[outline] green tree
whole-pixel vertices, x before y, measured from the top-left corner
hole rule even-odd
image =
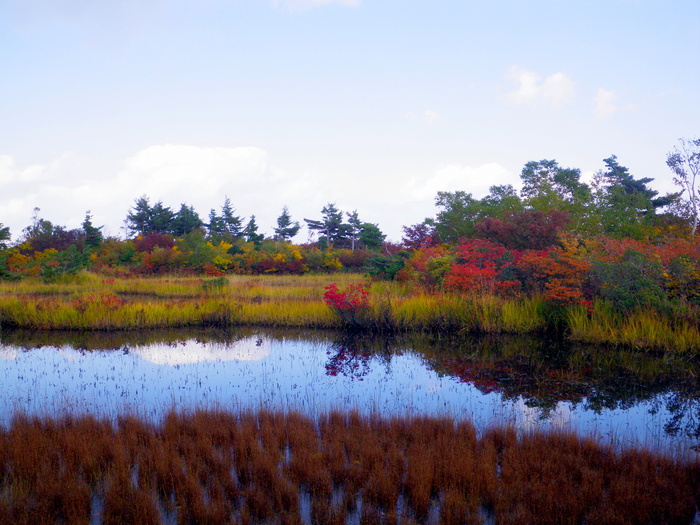
[[[700,139],[679,139],[680,148],[676,147],[668,154],[666,163],[675,175],[674,182],[682,190],[679,202],[681,214],[690,222],[690,232],[693,237],[697,231],[700,218],[700,194],[697,185],[700,174]]]
[[[532,161],[525,164],[520,176],[523,184],[521,192],[525,206],[530,209],[545,213],[555,210],[567,212],[571,218],[571,228],[576,229],[585,229],[593,199],[591,189],[588,185],[580,181],[581,171],[576,168],[561,168],[555,160],[542,160],[538,162]]]
[[[210,237],[219,237],[223,235],[226,231],[225,225],[222,217],[218,216],[215,210],[211,209],[209,214],[208,221],[205,225],[208,231]]]
[[[256,247],[260,245],[264,239],[264,235],[258,233],[258,227],[255,219],[255,215],[252,215],[250,218],[243,231],[246,241],[254,243]]]
[[[595,234],[596,226],[603,233],[617,237],[630,237],[643,240],[650,232],[650,227],[657,223],[656,210],[673,203],[678,198],[679,194],[669,194],[663,197],[657,197],[658,192],[646,186],[654,179],[648,178],[635,179],[630,173],[628,169],[618,163],[616,155],[603,160],[607,168],[596,172],[592,183],[593,189],[593,225],[588,230]]]
[[[486,217],[499,217],[508,212],[516,212],[524,209],[523,203],[513,186],[509,185],[494,185],[489,188],[489,194],[481,200],[482,215]]]
[[[538,162],[533,161],[526,163],[520,175],[523,185],[521,193],[527,204],[534,209],[545,211],[552,209],[565,209],[565,206],[590,199],[590,188],[584,183],[580,182],[580,170],[571,168],[561,168],[555,160],[542,160]]]
[[[292,221],[292,219],[287,206],[284,206],[281,214],[277,219],[277,226],[274,230],[274,236],[276,240],[287,242],[297,235],[301,227],[298,221]]]
[[[376,224],[370,223],[361,223],[361,230],[358,237],[360,243],[370,250],[378,250],[384,245],[385,235]]]
[[[481,202],[473,198],[471,194],[462,191],[454,192],[439,192],[435,198],[436,204],[440,209],[435,218],[426,221],[433,229],[433,233],[440,242],[456,244],[460,238],[472,237],[475,233],[474,224],[483,217],[482,206]]]
[[[193,207],[182,203],[179,210],[175,214],[171,223],[170,228],[172,234],[177,237],[180,237],[189,233],[196,229],[200,228],[203,224],[203,222]]]
[[[162,202],[158,201],[151,209],[152,216],[151,217],[151,227],[150,232],[164,234],[172,233],[172,223],[175,217],[175,213],[168,207],[164,206]]]
[[[345,239],[346,231],[346,227],[344,229],[342,212],[336,207],[334,203],[328,203],[322,209],[322,220],[317,220],[303,219],[307,224],[308,229],[314,231],[318,231],[320,235],[319,241],[319,245],[323,245],[334,244]]]
[[[5,249],[9,246],[9,242],[11,238],[10,228],[4,226],[0,222],[0,249]]]
[[[229,240],[234,240],[240,238],[243,234],[243,218],[234,214],[235,210],[231,205],[230,198],[226,197],[221,209],[221,219],[224,231],[223,233],[227,236]]]
[[[92,216],[90,211],[88,210],[82,225],[86,248],[95,248],[99,247],[103,240],[103,235],[101,230],[104,226],[96,227],[92,224]]]
[[[152,212],[149,199],[145,194],[135,200],[133,207],[128,211],[126,222],[128,232],[132,234],[142,234],[149,231],[152,217]]]
[[[158,233],[166,234],[171,232],[171,224],[175,217],[174,212],[168,207],[164,206],[162,202],[158,201],[155,205],[151,206],[149,198],[145,195],[136,199],[134,206],[128,211],[126,222],[128,231],[133,234]]]

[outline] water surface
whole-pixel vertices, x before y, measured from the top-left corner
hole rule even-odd
[[[329,332],[248,330],[230,332],[155,332],[103,334],[6,332],[0,334],[0,421],[6,426],[16,412],[40,415],[91,414],[112,419],[127,411],[157,421],[169,410],[192,410],[201,408],[298,410],[312,416],[334,409],[391,415],[439,415],[472,419],[479,429],[495,423],[512,423],[519,429],[570,429],[620,446],[635,445],[688,453],[700,442],[700,375],[692,363],[631,352],[627,353],[526,338],[444,338],[421,336],[390,338],[366,338]]]

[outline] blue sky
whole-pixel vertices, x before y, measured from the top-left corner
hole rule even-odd
[[[602,160],[612,154],[637,177],[654,177],[653,187],[663,192],[673,190],[672,178],[664,159],[680,138],[697,137],[700,118],[700,1],[691,0],[0,0],[0,220],[17,237],[38,206],[42,217],[70,228],[79,227],[87,209],[109,234],[119,235],[129,208],[141,194],[177,209],[182,201],[193,206],[204,218],[228,196],[240,216],[255,214],[262,231],[270,233],[284,205],[295,219],[317,218],[327,201],[346,211],[358,210],[360,219],[378,224],[393,240],[400,240],[401,228],[435,214],[435,192],[463,190],[482,198],[492,184],[519,183],[519,171],[530,160],[555,159],[563,166],[580,168],[586,178],[603,166]],[[306,241],[306,231],[294,240]]]

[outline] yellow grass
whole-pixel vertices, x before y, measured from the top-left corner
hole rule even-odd
[[[370,307],[356,316],[353,328],[371,331],[435,331],[493,333],[531,333],[544,330],[548,323],[545,304],[540,297],[507,299],[489,295],[463,295],[441,292],[427,293],[419,288],[402,283],[372,282],[362,275],[348,274],[289,276],[232,276],[212,278],[174,276],[143,278],[107,278],[85,272],[66,282],[50,283],[28,279],[17,282],[0,281],[0,326],[39,329],[111,330],[252,325],[321,328],[344,328],[344,322],[323,301],[325,286],[336,283],[341,290],[351,284],[363,283],[370,289]],[[640,348],[653,348],[671,351],[697,351],[700,347],[700,330],[692,322],[667,317],[652,311],[640,311],[624,316],[615,312],[605,303],[597,301],[591,316],[582,305],[564,308],[563,314],[570,338],[581,342],[622,344]]]

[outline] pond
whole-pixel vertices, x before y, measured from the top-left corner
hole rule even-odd
[[[569,429],[618,446],[639,445],[662,451],[694,455],[700,441],[700,367],[689,360],[569,344],[525,337],[444,337],[420,335],[389,337],[363,337],[331,332],[243,329],[235,331],[197,331],[86,333],[4,331],[0,335],[0,422],[6,426],[16,412],[45,416],[88,413],[113,419],[126,411],[157,422],[171,409],[187,411],[201,408],[297,410],[312,416],[335,409],[387,415],[440,415],[471,419],[481,430],[492,424],[511,423],[519,429]]]

